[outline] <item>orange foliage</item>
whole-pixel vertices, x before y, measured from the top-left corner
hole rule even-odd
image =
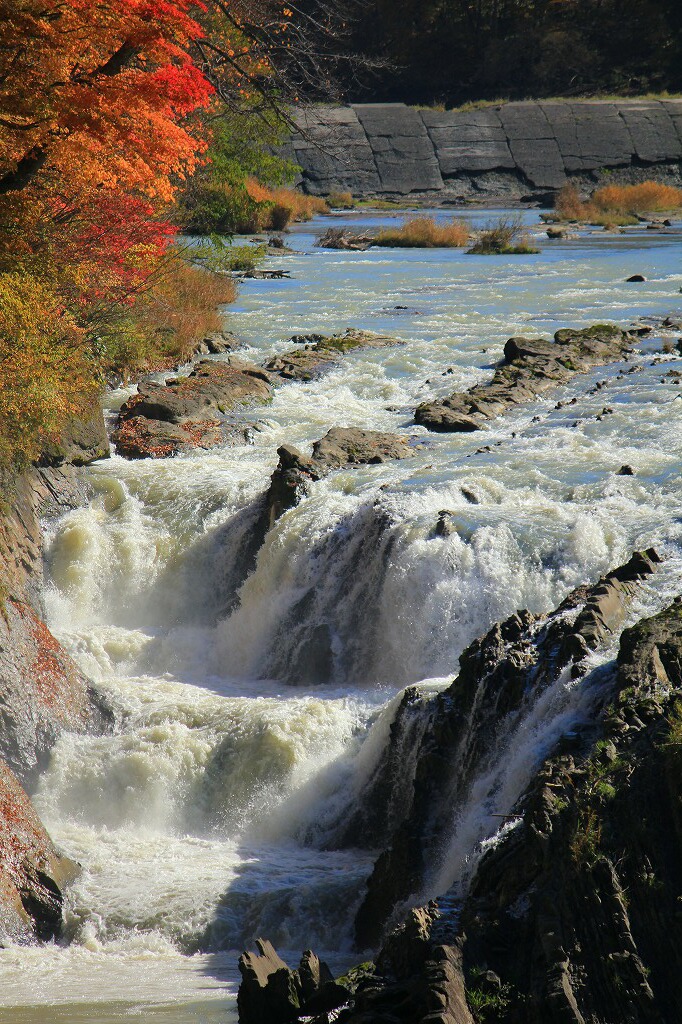
[[[591,202],[601,210],[609,211],[639,213],[658,212],[676,209],[682,207],[682,189],[649,180],[639,184],[628,186],[609,186],[599,189],[593,194]]]
[[[555,210],[561,219],[601,224],[622,223],[635,223],[634,215],[673,210],[682,207],[682,189],[649,180],[639,184],[627,186],[609,185],[595,191],[590,200],[582,201],[577,188],[572,182],[564,186],[558,194],[555,203]]]

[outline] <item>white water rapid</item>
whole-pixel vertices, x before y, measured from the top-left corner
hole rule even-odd
[[[359,958],[350,945],[352,921],[376,852],[329,848],[329,838],[357,801],[380,758],[403,687],[424,680],[427,697],[455,677],[460,651],[494,622],[519,608],[548,612],[571,588],[626,560],[634,548],[655,546],[666,561],[642,588],[630,618],[652,613],[682,590],[681,442],[682,404],[676,351],[656,362],[646,346],[626,364],[599,368],[538,403],[496,421],[484,435],[432,435],[410,424],[417,402],[487,378],[510,334],[550,334],[560,327],[679,313],[681,232],[589,233],[577,240],[546,243],[539,257],[474,257],[457,250],[330,252],[313,248],[325,221],[293,229],[288,241],[299,253],[277,258],[292,280],[246,281],[228,325],[250,342],[245,354],[256,362],[285,349],[291,334],[359,327],[399,335],[405,346],[347,354],[341,365],[316,382],[283,384],[268,407],[248,414],[257,424],[254,444],[161,461],[127,462],[117,456],[87,469],[93,500],[54,524],[47,543],[49,625],[116,708],[117,730],[103,737],[66,735],[59,740],[34,798],[56,845],[84,867],[68,895],[65,938],[60,944],[0,949],[0,1023],[143,1021],[154,1024],[235,1021],[236,960],[244,945],[264,934],[292,961],[309,945],[340,970]],[[542,695],[492,756],[458,813],[431,884],[432,895],[465,879],[545,753],[590,710],[593,693],[614,649],[596,655],[587,680],[561,679]],[[411,431],[427,444],[413,459],[341,471],[323,481],[269,533],[249,579],[241,580],[238,560],[253,519],[252,502],[264,491],[283,442],[304,448],[336,425]],[[327,677],[302,683],[296,672],[302,644],[321,627],[331,636],[332,664]],[[439,512],[450,509],[456,529],[449,537],[433,535]],[[385,223],[364,213],[338,222]],[[646,283],[624,283],[636,271]],[[405,784],[414,765],[404,757]],[[625,462],[636,475],[616,475]],[[466,215],[484,222],[492,211]]]

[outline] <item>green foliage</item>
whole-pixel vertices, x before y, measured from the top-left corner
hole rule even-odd
[[[249,271],[255,269],[264,259],[267,254],[267,247],[266,243],[241,245],[230,245],[219,235],[211,235],[208,239],[204,239],[193,252],[193,258],[205,268],[217,274],[238,271]]]
[[[252,178],[269,187],[281,186],[292,181],[298,170],[297,165],[277,155],[273,150],[287,139],[288,128],[277,115],[260,112],[234,114],[227,110],[212,123],[212,137],[204,167],[188,182],[178,205],[178,217],[185,230],[199,234],[219,233],[225,235],[255,233],[265,226],[270,208],[250,194],[246,185],[247,179]]]
[[[477,1024],[497,1024],[510,1007],[512,1000],[512,987],[506,983],[498,987],[490,984],[485,977],[486,972],[478,968],[473,968],[469,973],[465,990],[467,1002]]]

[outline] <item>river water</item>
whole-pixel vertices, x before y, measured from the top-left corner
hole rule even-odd
[[[579,240],[546,242],[538,257],[475,257],[458,250],[335,252],[313,248],[328,219],[294,228],[287,240],[299,253],[276,259],[292,279],[245,282],[227,325],[249,341],[244,354],[256,362],[285,349],[290,335],[359,327],[398,335],[405,346],[349,354],[338,368],[316,382],[280,386],[271,405],[247,414],[255,423],[254,444],[156,462],[112,459],[87,469],[95,498],[51,527],[47,544],[49,624],[86,672],[108,693],[118,716],[113,736],[60,738],[34,800],[57,846],[84,866],[68,897],[65,941],[41,947],[10,947],[0,951],[0,1022],[109,1022],[131,1020],[168,1024],[235,1020],[236,956],[258,935],[268,936],[293,961],[310,945],[340,970],[359,958],[350,948],[350,927],[373,861],[372,851],[334,850],[333,834],[358,800],[381,754],[403,686],[422,680],[427,696],[448,684],[465,644],[517,608],[548,611],[570,590],[653,543],[666,558],[657,576],[642,588],[630,618],[653,612],[682,589],[681,434],[681,359],[671,352],[655,365],[650,344],[626,363],[597,370],[477,435],[430,435],[410,423],[416,403],[487,378],[510,334],[550,334],[560,327],[680,313],[682,278],[680,231],[587,232]],[[239,555],[282,442],[305,448],[334,424],[410,432],[427,444],[411,460],[338,472],[326,480],[270,531],[249,579],[241,579]],[[544,751],[589,710],[588,687],[562,679],[512,740],[502,787],[499,768],[481,779],[434,872],[432,895],[462,878],[501,822],[482,809],[494,784],[497,814],[510,808]],[[322,627],[331,637],[333,661],[322,679],[301,678],[298,662],[306,643]],[[433,536],[442,509],[450,509],[457,530],[449,537]],[[392,220],[364,212],[338,221],[366,225]],[[647,276],[643,284],[624,283],[633,272]],[[465,214],[484,222],[494,210]],[[636,475],[616,475],[625,462]]]

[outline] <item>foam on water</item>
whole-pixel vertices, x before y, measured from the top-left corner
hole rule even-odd
[[[300,254],[285,257],[293,280],[246,283],[228,326],[252,341],[245,355],[256,360],[287,348],[290,334],[359,327],[397,334],[407,345],[349,354],[338,368],[315,382],[279,387],[271,404],[248,414],[258,426],[251,446],[133,464],[116,457],[88,470],[94,499],[53,526],[46,552],[51,581],[46,596],[51,626],[114,703],[118,724],[113,736],[60,738],[35,800],[58,844],[85,868],[68,896],[67,944],[0,953],[3,1001],[14,1006],[12,1021],[36,1022],[36,1004],[55,1003],[54,1019],[112,1021],[116,1013],[177,1024],[233,1006],[236,951],[261,933],[295,956],[310,944],[342,966],[351,961],[349,929],[373,860],[370,852],[324,850],[329,833],[356,804],[380,761],[404,685],[437,676],[420,687],[426,701],[453,677],[462,648],[494,622],[521,607],[548,611],[573,587],[626,559],[633,548],[655,545],[669,558],[632,611],[649,614],[682,589],[679,462],[682,401],[668,365],[637,354],[624,366],[599,369],[477,435],[432,435],[410,424],[417,402],[487,378],[510,333],[546,333],[567,325],[667,313],[677,304],[679,236],[642,232],[553,243],[538,257],[480,259],[457,251],[337,253],[313,249],[315,225],[291,232]],[[601,662],[592,681],[557,680],[502,743],[458,811],[427,894],[461,883],[524,786],[543,752],[589,709]],[[340,472],[314,485],[308,497],[275,524],[246,580],[240,557],[282,442],[306,449],[334,424],[392,430],[408,428],[426,445],[410,460]],[[449,511],[450,536],[433,532],[440,512]],[[648,278],[636,291],[623,280],[636,270]],[[53,978],[50,991],[35,982],[43,971]],[[231,988],[219,991],[229,961]],[[616,476],[625,461],[637,475]],[[131,997],[116,1004],[118,984]],[[414,766],[405,757],[405,785]],[[491,212],[465,213],[479,222]]]

